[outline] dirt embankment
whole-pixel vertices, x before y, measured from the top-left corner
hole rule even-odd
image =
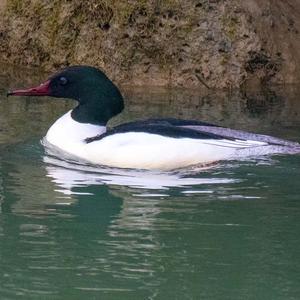
[[[299,63],[300,59],[300,2],[296,0],[164,0],[137,1],[109,0],[72,1],[56,0],[39,1],[33,0],[0,0],[0,60],[19,65],[39,66],[47,70],[52,70],[71,64],[86,64],[98,66],[105,70],[111,78],[120,83],[144,85],[202,86],[204,88],[226,88],[265,83],[294,83],[300,81]]]

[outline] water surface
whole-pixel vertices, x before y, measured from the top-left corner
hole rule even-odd
[[[92,167],[74,165],[46,155],[39,141],[54,120],[74,105],[71,101],[46,98],[5,98],[5,92],[8,87],[36,83],[39,78],[38,74],[23,80],[14,75],[6,74],[0,78],[0,289],[0,299],[231,299],[299,299],[300,257],[300,184],[299,156],[278,156],[222,163],[206,169],[163,173],[128,170],[96,169]],[[140,118],[166,116],[196,119],[300,141],[300,93],[294,87],[289,87],[247,92],[205,93],[195,90],[167,90],[146,88],[122,88],[126,96],[126,110],[112,124]]]

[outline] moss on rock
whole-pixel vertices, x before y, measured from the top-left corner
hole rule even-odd
[[[255,4],[257,0],[250,0],[246,5],[240,0],[213,1],[205,0],[149,0],[126,1],[122,0],[93,0],[85,1],[47,0],[43,1],[31,0],[6,0],[5,5],[0,6],[2,17],[0,21],[0,59],[14,64],[40,66],[48,71],[72,64],[89,64],[103,68],[112,78],[122,83],[133,84],[174,85],[213,87],[236,87],[255,76],[264,82],[283,80],[281,74],[283,63],[279,61],[275,53],[265,46],[267,42],[257,30],[249,2]],[[269,59],[268,66],[273,65],[272,72],[269,67],[249,71],[249,62],[253,57],[253,53],[266,55]],[[294,23],[294,33],[299,23]]]

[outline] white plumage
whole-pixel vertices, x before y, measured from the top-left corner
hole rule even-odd
[[[113,167],[168,170],[187,167],[192,165],[207,164],[217,161],[229,159],[240,158],[246,156],[271,153],[278,151],[278,146],[271,146],[266,142],[248,140],[208,139],[176,138],[144,132],[129,132],[112,134],[102,139],[88,143],[84,142],[86,138],[92,137],[106,132],[105,126],[101,126],[81,123],[75,121],[71,116],[71,112],[69,111],[52,125],[45,138],[47,143],[79,159],[95,164]]]

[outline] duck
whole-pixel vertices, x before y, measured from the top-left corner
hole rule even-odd
[[[7,96],[47,96],[57,98],[72,99],[78,102],[77,106],[60,117],[49,129],[42,141],[43,146],[55,148],[61,154],[95,165],[118,168],[156,170],[172,170],[186,168],[193,166],[213,164],[225,160],[232,160],[252,156],[282,153],[300,153],[300,144],[264,135],[245,132],[195,120],[183,120],[172,118],[161,119],[157,118],[130,122],[109,128],[107,126],[108,121],[123,111],[124,107],[124,99],[119,89],[105,74],[102,70],[91,66],[80,65],[78,66],[70,66],[56,73],[36,87],[8,91]]]

